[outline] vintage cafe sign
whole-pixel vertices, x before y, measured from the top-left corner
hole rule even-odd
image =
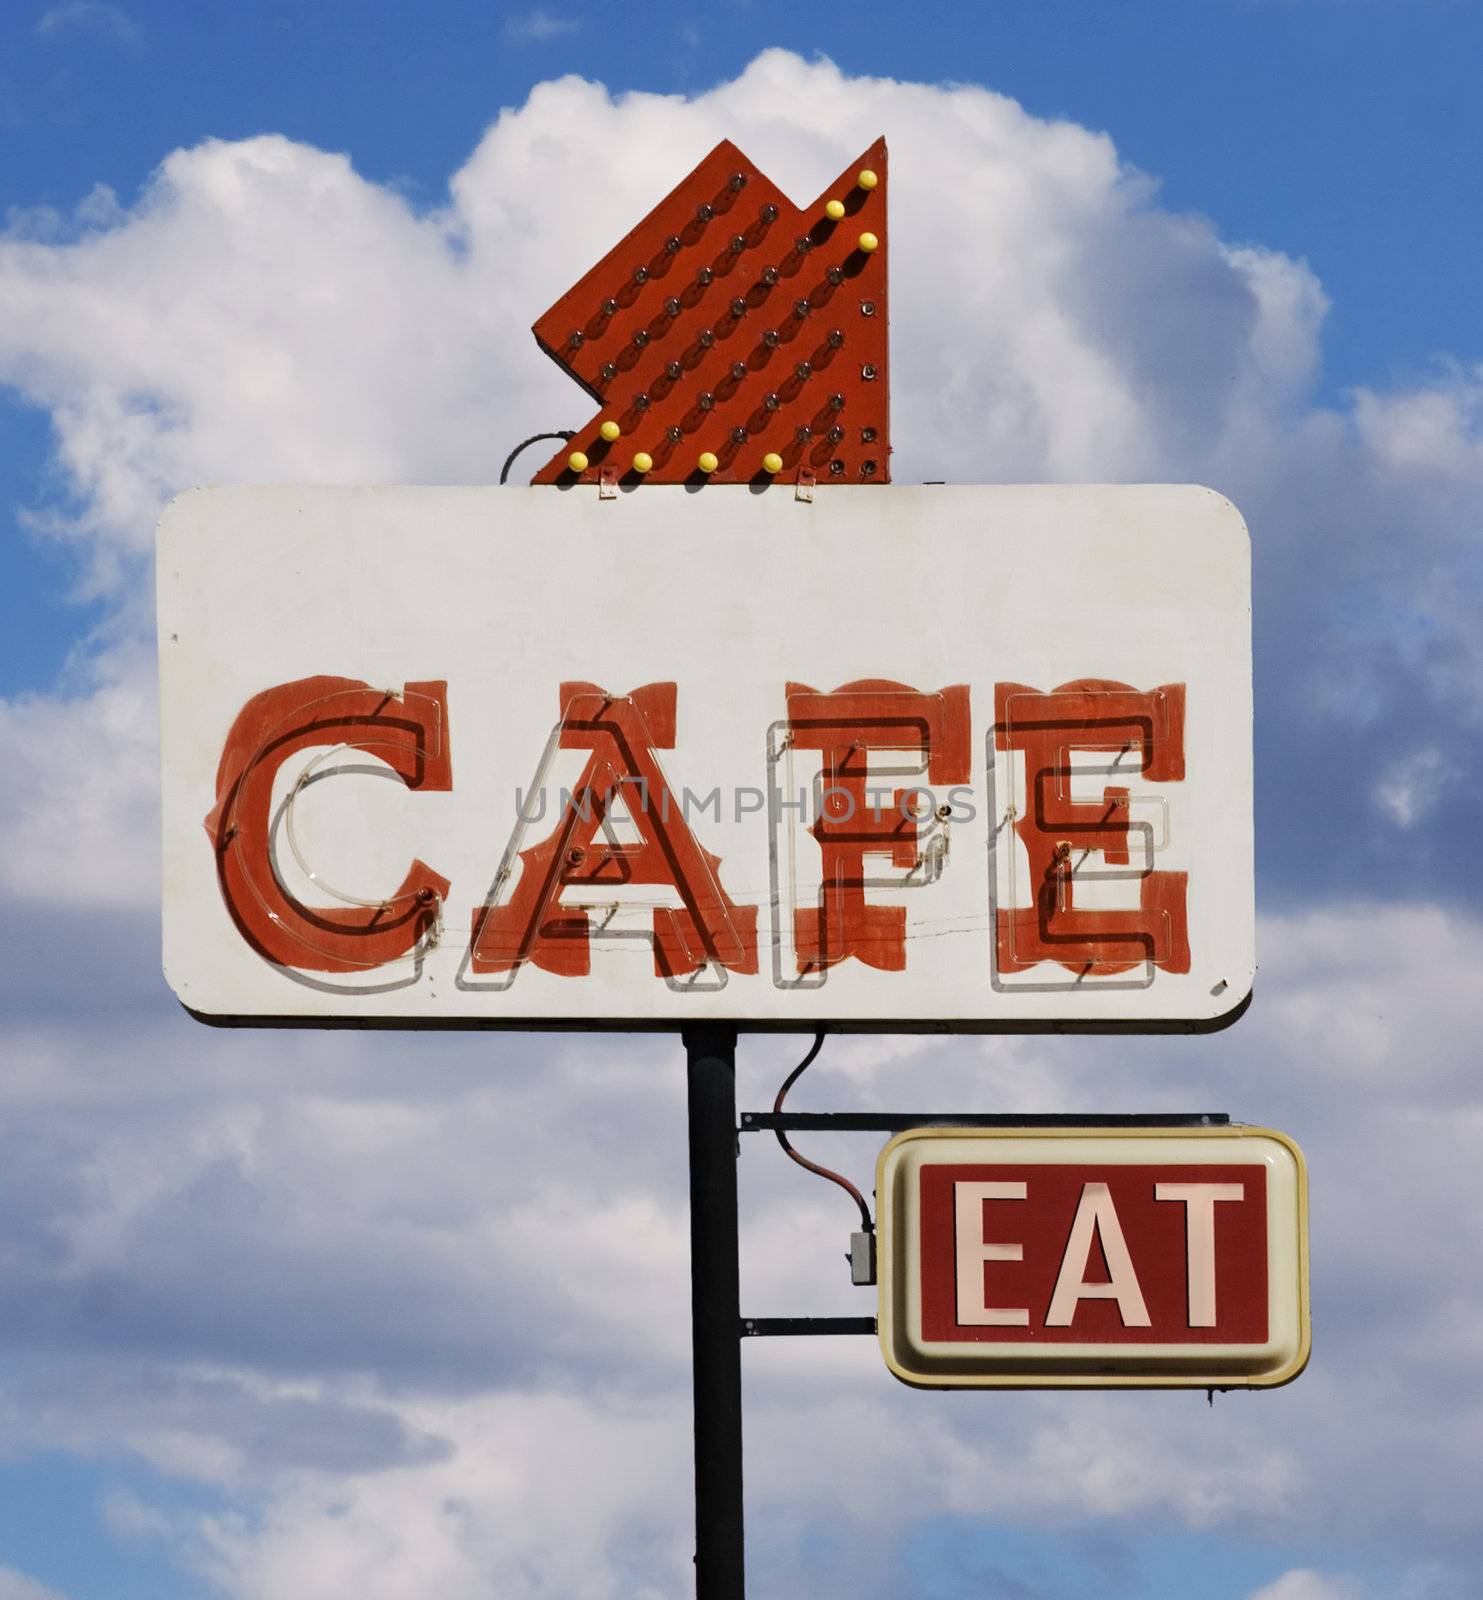
[[[1215,1026],[1234,1015],[1249,992],[1253,966],[1248,536],[1230,503],[1198,487],[913,488],[878,486],[794,494],[654,487],[604,502],[590,489],[222,489],[192,492],[168,508],[158,540],[163,713],[167,975],[186,1006],[208,1017],[373,1022],[666,1025],[721,1018],[759,1026]]]

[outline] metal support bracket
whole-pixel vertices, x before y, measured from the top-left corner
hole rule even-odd
[[[783,1131],[881,1132],[894,1134],[918,1127],[1015,1128],[1050,1127],[1065,1129],[1081,1128],[1196,1127],[1230,1126],[1230,1116],[1222,1113],[1064,1114],[880,1113],[747,1112],[740,1115],[738,1132]]]
[[[740,1333],[742,1338],[755,1337],[842,1335],[875,1335],[877,1331],[876,1317],[871,1316],[839,1316],[835,1317],[801,1317],[743,1318],[740,1324]]]

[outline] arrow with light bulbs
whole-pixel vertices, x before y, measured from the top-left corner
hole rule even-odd
[[[672,483],[798,481],[881,484],[890,478],[886,219],[887,149],[881,138],[811,205],[798,208],[731,143],[724,140],[615,247],[533,325],[540,346],[596,399],[599,411],[531,480],[560,486],[602,479]]]

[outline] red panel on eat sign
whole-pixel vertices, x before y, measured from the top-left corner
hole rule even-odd
[[[922,1338],[933,1341],[1057,1344],[1260,1344],[1268,1338],[1267,1171],[1262,1164],[1037,1165],[1036,1164],[924,1165],[920,1175]],[[964,1190],[966,1228],[983,1246],[1020,1246],[1023,1259],[991,1259],[980,1264],[967,1252],[968,1269],[960,1280],[958,1184],[1023,1184],[1026,1197],[978,1200]],[[1201,1313],[1201,1288],[1190,1281],[1190,1233],[1209,1226],[1213,1248],[1213,1323],[1191,1325]],[[1197,1201],[1155,1197],[1157,1185],[1239,1188],[1241,1198]],[[1028,1315],[1024,1324],[968,1325],[958,1319],[977,1291],[980,1308]],[[1082,1237],[1090,1240],[1084,1251],[1072,1240],[1079,1211],[1085,1209]],[[1049,1325],[1059,1285],[1062,1289],[1060,1313],[1069,1323]],[[1107,1293],[1116,1275],[1125,1291],[1120,1300]],[[1106,1185],[1106,1200],[1087,1193],[1088,1185]],[[1120,1261],[1116,1234],[1120,1233],[1127,1254]],[[1074,1293],[1081,1284],[1093,1288],[1090,1296]]]
[[[728,140],[718,145],[634,230],[533,325],[537,341],[601,404],[598,413],[534,475],[533,482],[570,486],[610,470],[637,483],[762,482],[811,470],[820,482],[889,482],[887,316],[886,145],[879,139],[812,203],[798,208]]]

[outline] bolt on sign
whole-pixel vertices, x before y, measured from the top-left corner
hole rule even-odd
[[[783,1029],[1212,1028],[1240,1013],[1254,973],[1249,543],[1241,517],[1219,494],[1192,486],[916,487],[857,482],[800,492],[650,483],[604,500],[594,488],[210,489],[187,493],[166,510],[157,540],[164,781],[165,968],[181,1001],[208,1020],[407,1025],[676,1027],[709,1020]]]
[[[878,1164],[879,1337],[887,1365],[903,1381],[920,1387],[1271,1387],[1300,1374],[1309,1353],[1306,1167],[1298,1146],[1279,1132],[1238,1126],[1203,1129],[910,1130],[888,1143]]]

